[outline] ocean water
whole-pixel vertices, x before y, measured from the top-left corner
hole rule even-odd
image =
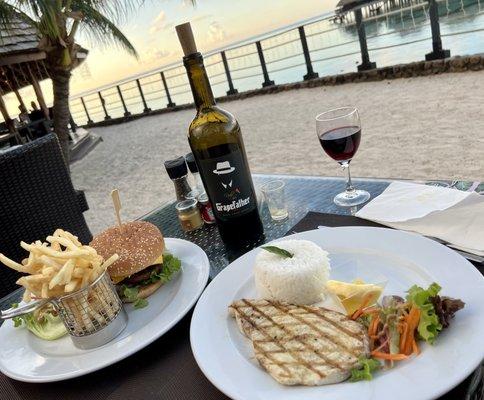
[[[245,41],[225,51],[235,88],[240,92],[260,88],[264,81],[255,43],[256,39],[261,41],[270,79],[277,84],[301,81],[307,72],[298,31],[299,23]],[[431,32],[427,4],[410,6],[400,6],[365,20],[365,26],[370,59],[380,67],[422,60],[432,49]],[[325,15],[303,22],[314,71],[323,76],[355,71],[361,60],[357,31],[354,23],[335,24]],[[484,0],[439,0],[439,13],[443,47],[450,50],[452,55],[463,55],[484,53]],[[163,69],[173,102],[179,105],[193,102],[184,67],[180,64]],[[146,76],[138,76],[148,108],[157,109],[165,108],[168,101],[158,71]],[[215,97],[226,95],[228,88],[225,72],[219,50],[205,55],[205,63]],[[143,112],[144,108],[136,82],[132,80],[120,84],[127,108],[133,114]],[[124,112],[116,87],[101,90],[108,114],[113,118],[122,116]],[[102,121],[105,116],[97,91],[83,96],[92,121]],[[79,124],[87,123],[87,118],[79,98],[71,99],[71,110],[75,121]]]

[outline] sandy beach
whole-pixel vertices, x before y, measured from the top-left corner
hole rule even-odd
[[[405,178],[412,179],[453,179],[484,180],[484,71],[438,75],[398,80],[350,84],[288,91],[224,103],[220,105],[235,114],[241,126],[252,172],[331,176],[342,176],[342,171],[321,149],[316,136],[314,117],[325,110],[345,105],[356,105],[360,111],[362,123],[362,139],[360,148],[352,163],[353,177]],[[104,141],[87,156],[71,166],[75,188],[84,189],[91,209],[85,214],[92,232],[96,233],[115,222],[109,196],[110,191],[114,186],[120,189],[123,201],[123,215],[125,219],[137,218],[164,202],[174,198],[173,186],[164,169],[163,161],[190,152],[186,136],[188,125],[194,115],[194,109],[147,117],[120,125],[91,129],[95,133],[102,136]]]

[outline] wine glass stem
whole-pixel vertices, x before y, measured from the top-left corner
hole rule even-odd
[[[350,163],[349,161],[345,163],[344,162],[343,166],[347,171],[348,177],[346,186],[346,190],[347,192],[351,192],[355,189],[354,188],[352,184],[350,169]]]

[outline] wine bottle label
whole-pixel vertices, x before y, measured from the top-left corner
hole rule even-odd
[[[223,220],[228,217],[237,216],[253,210],[256,205],[256,200],[253,192],[250,175],[244,161],[243,155],[240,150],[235,150],[224,156],[199,161],[201,165],[202,172],[209,197],[212,203],[213,210],[217,217]]]

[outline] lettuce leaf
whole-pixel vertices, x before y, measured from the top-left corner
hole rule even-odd
[[[410,303],[415,305],[420,309],[421,313],[420,319],[417,331],[421,338],[431,344],[433,344],[437,336],[442,329],[442,326],[436,313],[432,300],[439,292],[441,288],[438,284],[434,282],[426,290],[416,285],[413,286],[408,290],[406,300]]]
[[[125,299],[130,302],[135,302],[138,298],[138,293],[139,291],[137,286],[131,287],[126,285],[122,285],[120,291],[121,297]]]
[[[153,271],[148,279],[142,282],[141,285],[146,285],[160,281],[165,283],[172,279],[175,274],[181,269],[181,261],[176,257],[168,253],[163,255],[163,266],[160,272]],[[123,284],[119,290],[120,297],[130,302],[132,302],[135,309],[140,309],[146,307],[149,302],[145,299],[138,298],[139,289],[139,285],[134,286]]]
[[[19,316],[13,318],[14,326],[16,328],[24,326],[35,335],[44,340],[55,340],[67,334],[67,331],[60,317],[50,305],[45,305],[43,309]],[[18,303],[12,304],[12,308],[18,308]]]
[[[135,300],[133,305],[135,309],[140,309],[145,307],[149,304],[147,300],[144,298],[139,298]]]
[[[165,283],[172,279],[176,272],[180,270],[181,266],[181,262],[178,258],[168,253],[163,255],[163,267],[160,272],[153,271],[149,279],[143,282],[143,284],[154,283],[158,281]]]
[[[382,364],[377,360],[370,358],[360,357],[358,366],[351,370],[351,374],[350,381],[355,382],[363,380],[372,380],[372,373],[380,369]]]

